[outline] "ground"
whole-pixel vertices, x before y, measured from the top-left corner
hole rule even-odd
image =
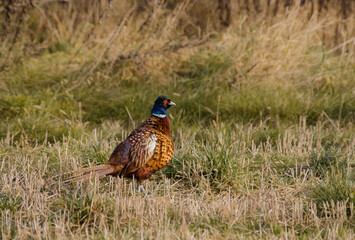
[[[323,44],[318,31],[323,27],[316,21],[305,24],[291,14],[273,26],[266,23],[248,24],[242,19],[220,32],[202,36],[199,40],[174,36],[180,36],[179,28],[166,28],[174,19],[169,15],[157,18],[162,22],[153,34],[148,23],[146,32],[137,30],[138,26],[127,20],[127,26],[100,40],[98,45],[84,44],[77,35],[77,43],[57,41],[41,54],[22,57],[8,64],[0,74],[0,231],[3,239],[13,238],[22,239],[119,239],[235,239],[250,238],[353,239],[355,235],[355,216],[354,153],[355,139],[354,112],[355,66],[352,42],[337,47]],[[177,106],[168,110],[176,151],[170,164],[144,183],[145,193],[139,192],[135,181],[107,176],[99,180],[70,184],[62,183],[57,175],[69,171],[106,162],[116,145],[149,116],[155,98],[162,94],[167,95]]]

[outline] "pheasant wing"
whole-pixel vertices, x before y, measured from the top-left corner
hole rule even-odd
[[[153,157],[157,143],[157,138],[155,134],[151,134],[151,135],[146,136],[142,139],[141,139],[131,146],[129,157],[130,159],[130,167],[126,170],[128,170],[127,173],[133,172],[147,163],[147,161]]]
[[[122,166],[120,175],[123,176],[135,171],[139,168],[145,165],[148,160],[154,155],[155,149],[157,145],[157,138],[155,134],[149,133],[144,134],[139,132],[135,132],[134,134],[118,145],[112,154],[108,162],[109,163],[114,165],[118,165]]]
[[[128,155],[129,155],[130,145],[128,139],[126,139],[118,145],[112,153],[107,163],[109,164],[116,165],[120,165],[123,167],[127,164],[129,160]]]

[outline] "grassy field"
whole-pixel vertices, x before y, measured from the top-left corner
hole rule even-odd
[[[310,6],[293,6],[270,17],[266,9],[261,17],[254,13],[239,12],[229,18],[229,23],[220,22],[221,15],[207,11],[216,6],[206,4],[197,10],[190,6],[195,2],[183,1],[179,4],[173,1],[148,7],[115,1],[110,9],[107,5],[79,15],[74,5],[68,11],[44,5],[10,11],[9,19],[22,19],[21,26],[8,24],[10,34],[1,37],[0,82],[0,239],[289,239],[355,239],[355,93],[354,20],[348,12],[346,19],[332,13],[333,8],[329,4],[328,13],[310,15]],[[170,164],[144,183],[147,195],[138,192],[135,181],[110,177],[76,184],[62,184],[54,175],[105,162],[117,144],[148,116],[155,98],[162,94],[169,96],[178,106],[169,110],[176,151]]]

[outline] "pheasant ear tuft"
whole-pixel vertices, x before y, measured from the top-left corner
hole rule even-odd
[[[157,104],[163,104],[164,100],[169,100],[167,96],[162,96],[164,95],[160,96],[156,99],[154,103]]]

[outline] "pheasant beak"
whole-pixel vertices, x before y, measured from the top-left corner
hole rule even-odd
[[[170,106],[175,106],[177,105],[173,102],[171,101],[167,104]]]

